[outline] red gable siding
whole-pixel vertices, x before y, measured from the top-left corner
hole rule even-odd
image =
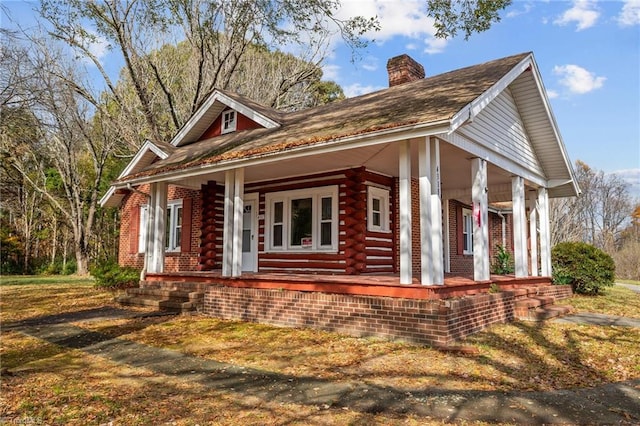
[[[236,110],[237,123],[236,128],[236,132],[258,128],[262,126],[237,111]],[[221,134],[221,122],[223,114],[220,114],[212,124],[203,134],[199,139],[199,141],[222,135]]]

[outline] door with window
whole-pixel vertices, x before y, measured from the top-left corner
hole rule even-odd
[[[243,224],[242,239],[242,270],[249,272],[257,272],[257,237],[256,233],[257,225],[257,194],[248,194],[244,200]]]

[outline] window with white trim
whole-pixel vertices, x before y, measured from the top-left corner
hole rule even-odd
[[[266,194],[265,231],[265,238],[267,249],[275,251],[336,251],[338,246],[338,186],[333,186],[326,187],[273,193]]]
[[[167,206],[167,215],[165,223],[166,228],[165,239],[166,251],[171,252],[180,251],[181,247],[182,225],[182,200],[171,200]],[[146,250],[148,215],[149,210],[147,204],[140,206],[140,219],[138,235],[138,252],[143,254]]]
[[[368,189],[368,213],[367,217],[368,221],[368,231],[388,232],[390,231],[389,218],[390,214],[389,199],[389,190],[379,188],[370,186]]]
[[[462,241],[463,247],[463,254],[473,254],[473,219],[472,210],[462,208],[462,222],[463,230],[462,235],[463,237]]]
[[[236,131],[236,112],[233,110],[228,110],[223,112],[221,126],[221,133],[223,134]]]
[[[146,250],[147,222],[148,224],[148,205],[142,205],[140,207],[138,237],[138,253],[144,253]]]

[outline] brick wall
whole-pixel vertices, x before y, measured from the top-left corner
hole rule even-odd
[[[273,290],[211,286],[205,293],[204,314],[224,319],[233,319],[292,327],[309,327],[339,332],[356,336],[375,336],[391,340],[400,340],[423,344],[446,345],[485,328],[489,325],[514,320],[514,296],[507,292],[492,294],[485,294],[453,300],[416,300],[382,297],[331,294],[280,290]]]
[[[168,190],[168,201],[183,199],[183,212],[186,212],[184,200],[190,200],[191,206],[190,221],[183,217],[183,229],[190,227],[190,237],[188,241],[188,247],[183,247],[183,251],[178,253],[165,253],[165,272],[190,271],[197,270],[201,228],[201,199],[200,192],[180,187],[169,185]],[[138,192],[131,192],[123,201],[121,208],[121,217],[119,249],[119,264],[123,266],[129,266],[141,269],[144,265],[144,254],[138,252],[138,238],[140,219],[140,206],[148,204],[148,199],[139,192],[149,193],[149,185],[142,185],[137,188]]]

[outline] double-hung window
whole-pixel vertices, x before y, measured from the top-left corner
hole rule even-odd
[[[279,251],[336,251],[338,244],[338,186],[329,186],[320,188],[272,193],[266,195],[266,243],[268,250]]]
[[[171,200],[166,207],[167,215],[165,221],[165,250],[169,252],[180,251],[181,247],[182,225],[182,200]],[[149,209],[147,204],[140,207],[140,219],[138,235],[138,249],[139,253],[144,253],[146,249],[147,230],[149,217]]]
[[[368,215],[367,219],[369,231],[387,232],[390,231],[389,220],[389,192],[388,190],[370,186],[368,189]]]
[[[222,126],[221,131],[222,134],[233,132],[236,130],[236,112],[233,110],[228,110],[223,112],[221,126]]]
[[[462,209],[462,224],[463,230],[462,234],[463,238],[462,240],[463,248],[463,254],[473,254],[473,218],[472,211],[468,209]]]

